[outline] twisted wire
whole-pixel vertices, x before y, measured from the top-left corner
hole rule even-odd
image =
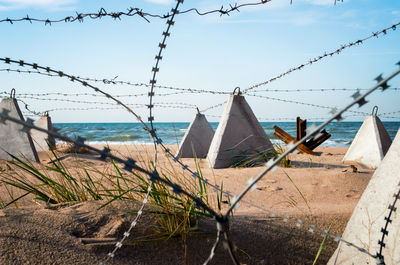
[[[21,18],[10,18],[0,19],[0,23],[5,22],[12,24],[15,22],[29,21],[30,23],[35,22],[41,22],[47,25],[52,25],[52,23],[67,22],[71,23],[77,21],[82,23],[86,18],[93,19],[100,19],[104,17],[110,17],[116,20],[121,20],[122,17],[129,17],[138,16],[144,19],[145,21],[150,22],[147,17],[153,18],[166,19],[173,17],[177,14],[195,13],[200,16],[203,16],[216,13],[220,14],[220,16],[225,15],[229,15],[230,13],[235,11],[240,12],[239,9],[243,7],[263,5],[273,0],[262,0],[262,1],[240,4],[231,4],[225,8],[222,4],[221,8],[203,12],[200,11],[196,8],[192,8],[182,11],[175,13],[173,12],[162,15],[156,14],[152,14],[147,12],[143,12],[143,10],[136,7],[131,7],[127,8],[127,11],[109,12],[102,8],[97,12],[93,13],[77,13],[73,16],[69,16],[59,19],[48,19],[32,18],[28,16]]]
[[[101,95],[92,93],[67,93],[53,92],[50,92],[46,93],[19,93],[18,95],[19,97],[32,96],[41,97],[56,96],[75,97],[73,96],[79,97],[83,96],[100,97],[106,97],[105,95]],[[137,97],[146,96],[149,94],[145,93],[140,93],[138,94],[122,94],[112,95],[116,98],[133,97]],[[161,96],[169,96],[173,95],[182,94],[186,92],[174,92],[172,93],[160,93],[156,95]],[[8,95],[9,93],[10,92],[4,91],[0,91],[0,95]]]
[[[396,199],[394,199],[393,203],[388,205],[389,213],[387,217],[386,215],[384,219],[385,221],[385,225],[381,230],[382,235],[381,240],[378,241],[379,247],[379,251],[376,255],[378,260],[378,264],[386,265],[385,264],[383,252],[383,248],[385,248],[386,244],[385,242],[384,244],[385,238],[388,234],[388,230],[389,224],[391,224],[393,220],[391,218],[393,214],[393,213],[397,211],[396,203],[400,198],[400,190],[397,190],[399,191],[392,196]],[[398,185],[400,188],[400,181]]]
[[[253,94],[248,94],[246,95],[250,96],[267,99],[269,100],[278,101],[286,103],[290,103],[294,104],[307,106],[331,110],[335,108],[331,106],[326,106],[318,104],[308,103],[297,101],[284,99],[266,96],[264,96]],[[370,114],[366,112],[365,112],[349,110],[349,112],[357,114],[368,115]]]
[[[325,52],[324,54],[309,60],[306,62],[296,67],[290,69],[266,81],[261,82],[251,86],[247,88],[243,91],[243,95],[254,89],[268,84],[272,82],[280,79],[296,71],[302,70],[303,68],[319,61],[323,59],[334,55],[339,54],[344,50],[353,46],[362,44],[366,41],[374,37],[378,37],[380,35],[385,35],[391,30],[395,31],[400,24],[399,22],[390,26],[379,31],[375,32],[368,36],[362,39],[343,45],[335,50],[329,53]],[[225,101],[224,103],[220,103],[209,107],[202,111],[207,111],[223,105],[227,102]],[[263,91],[268,91],[267,89]]]
[[[81,80],[94,82],[101,83],[108,85],[126,85],[130,86],[139,87],[151,88],[152,84],[142,83],[136,83],[128,81],[123,81],[115,80],[117,77],[113,79],[100,79],[76,76],[76,78]],[[186,88],[175,87],[171,86],[159,85],[154,85],[154,88],[158,88],[163,89],[179,91],[183,94],[184,93],[211,94],[230,94],[230,92],[218,91],[202,89]],[[0,72],[9,72],[20,73],[35,74],[52,77],[59,77],[58,74],[43,73],[39,71],[24,70],[5,68],[1,68]],[[166,95],[173,95],[174,93],[169,94],[164,94]],[[139,95],[148,95],[148,93],[144,94]],[[159,95],[163,95],[163,94],[156,94]],[[180,93],[175,93],[178,94]]]
[[[395,31],[398,25],[399,27],[400,23],[400,22],[398,22],[388,27],[376,32],[374,32],[370,35],[362,39],[343,45],[335,50],[328,53],[325,52],[324,54],[309,60],[308,62],[304,63],[299,66],[292,68],[285,72],[281,74],[266,81],[253,85],[246,89],[245,89],[243,93],[247,93],[249,91],[259,87],[267,84],[283,77],[295,71],[301,70],[302,69],[306,66],[312,65],[312,64],[317,62],[327,57],[332,56],[336,54],[339,54],[344,50],[353,46],[363,44],[363,42],[370,39],[374,37],[377,37],[382,34],[386,35],[389,30],[391,30]]]

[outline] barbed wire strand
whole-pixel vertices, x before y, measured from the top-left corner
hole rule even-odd
[[[53,92],[49,92],[47,93],[18,93],[19,97],[29,96],[44,97],[53,96],[74,97],[88,96],[95,97],[106,97],[105,95],[101,95],[92,93],[69,93]],[[134,97],[148,96],[148,93],[140,93],[138,94],[119,94],[113,95],[115,98]],[[161,96],[168,96],[187,93],[185,92],[173,92],[171,93],[159,93],[156,95]],[[0,91],[0,95],[9,95],[9,92],[5,91]]]
[[[108,85],[126,85],[130,86],[139,87],[151,88],[151,84],[143,83],[136,83],[128,81],[120,81],[113,79],[100,79],[76,76],[76,78],[81,80],[94,82],[101,83]],[[163,89],[179,91],[187,93],[210,94],[230,94],[230,92],[222,91],[207,90],[203,89],[183,88],[170,86],[160,85],[154,85],[154,88],[158,88]],[[5,68],[1,69],[0,68],[0,72],[19,73],[36,74],[51,77],[58,77],[58,74],[53,74],[45,73],[38,71],[24,70]],[[148,93],[145,94],[148,95]]]
[[[306,66],[312,65],[312,64],[317,62],[327,57],[335,55],[340,53],[344,50],[353,46],[363,44],[363,42],[372,38],[377,37],[382,34],[386,35],[389,30],[391,30],[395,31],[398,25],[399,27],[400,23],[399,21],[391,26],[390,26],[379,31],[373,33],[367,37],[358,40],[341,46],[341,47],[335,50],[328,53],[325,52],[324,54],[309,60],[308,62],[304,63],[299,66],[292,68],[285,72],[281,74],[266,81],[253,85],[248,88],[245,89],[243,93],[246,93],[251,90],[267,84],[283,77],[295,71],[303,69]]]
[[[329,53],[325,52],[324,54],[314,58],[308,60],[308,62],[302,64],[296,67],[290,69],[270,79],[251,86],[247,88],[243,91],[243,95],[254,89],[268,84],[272,82],[280,79],[296,71],[301,70],[305,67],[317,62],[325,58],[330,57],[334,55],[339,54],[344,50],[348,48],[352,47],[356,45],[360,45],[364,43],[364,41],[368,40],[374,37],[377,37],[382,34],[386,35],[390,29],[391,30],[395,31],[400,22],[398,22],[389,27],[383,29],[379,31],[375,32],[367,37],[358,40],[344,45]],[[227,101],[209,107],[204,110],[206,111],[224,105]]]
[[[188,93],[195,94],[204,94],[227,95],[231,94],[231,92],[225,91],[219,91],[203,89],[187,88],[178,87],[162,85],[154,85],[155,88],[179,91],[180,92],[168,93],[157,93],[158,96],[165,96]],[[279,89],[257,90],[252,90],[253,93],[266,92],[289,93],[317,92],[329,92],[352,91],[362,91],[367,89],[353,88],[316,88],[314,89],[300,88],[298,89]],[[113,79],[100,79],[76,76],[77,79],[88,81],[106,84],[107,85],[125,85],[129,86],[150,88],[152,85],[145,83],[137,83],[129,81],[116,80],[117,76]],[[10,72],[21,73],[36,74],[48,76],[53,77],[58,77],[58,75],[54,74],[45,73],[38,71],[23,70],[6,68],[1,68],[0,72]],[[75,93],[71,94],[65,93],[38,93],[30,95],[51,95],[78,96],[82,95],[97,96],[104,96],[102,95],[87,93]],[[147,96],[149,93],[140,93],[138,94],[134,94],[112,95],[115,97],[132,97]],[[396,87],[390,87],[389,90],[393,90],[398,91],[400,88]],[[7,94],[10,92],[3,92],[2,93]],[[31,94],[25,93],[27,95]]]
[[[220,9],[216,9],[208,11],[202,12],[196,8],[192,8],[176,13],[172,11],[166,14],[162,15],[145,12],[141,9],[136,7],[130,7],[125,11],[109,12],[104,8],[100,8],[99,12],[93,13],[77,13],[73,16],[69,16],[59,19],[48,19],[32,18],[28,16],[21,18],[12,18],[0,19],[0,23],[5,22],[12,24],[15,22],[29,21],[30,23],[35,22],[41,22],[45,24],[50,26],[54,23],[58,23],[62,22],[69,23],[75,22],[77,21],[82,23],[86,18],[93,19],[100,19],[104,17],[110,17],[116,20],[121,20],[122,17],[129,17],[138,16],[142,18],[147,22],[151,22],[148,18],[152,18],[167,19],[173,17],[178,14],[194,13],[200,16],[203,16],[217,13],[221,15],[219,16],[228,15],[228,17],[230,13],[235,11],[240,12],[239,9],[243,7],[263,5],[268,3],[273,0],[262,0],[262,1],[240,4],[231,4],[226,8],[222,5]]]
[[[389,212],[388,216],[384,217],[385,222],[385,226],[381,228],[380,233],[381,231],[382,235],[381,240],[378,240],[379,250],[379,252],[377,252],[378,263],[377,264],[385,265],[384,257],[383,252],[383,248],[385,248],[386,244],[384,241],[389,232],[388,230],[389,224],[393,223],[392,222],[392,218],[391,220],[392,215],[397,209],[396,204],[397,202],[400,198],[400,190],[397,190],[399,191],[392,196],[396,199],[394,199],[393,203],[388,205]],[[400,182],[399,181],[398,187],[400,186]]]

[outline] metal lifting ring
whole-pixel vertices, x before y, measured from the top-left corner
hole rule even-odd
[[[49,115],[49,111],[45,111],[44,114],[44,116],[48,117]]]
[[[13,88],[10,93],[10,98],[16,99],[15,98],[16,91],[15,88]]]
[[[377,116],[378,108],[378,106],[374,106],[372,110],[372,114],[373,116]]]
[[[241,95],[240,87],[236,87],[233,92],[234,95],[237,89],[238,91],[237,95],[239,95],[237,96]]]

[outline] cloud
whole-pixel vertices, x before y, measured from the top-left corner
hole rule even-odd
[[[30,8],[52,9],[61,9],[65,8],[70,7],[70,5],[75,3],[79,0],[0,0],[0,11],[11,10]]]
[[[151,3],[153,3],[165,5],[169,5],[173,3],[173,0],[144,0]]]

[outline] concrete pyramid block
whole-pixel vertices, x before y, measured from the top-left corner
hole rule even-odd
[[[31,130],[31,134],[35,147],[37,151],[48,150],[50,144],[50,147],[54,148],[55,146],[55,139],[47,134],[43,132],[35,130]],[[53,129],[51,118],[49,115],[45,115],[41,117],[39,117],[41,118],[34,123],[37,127],[52,131]]]
[[[16,156],[24,160],[33,161],[39,162],[38,156],[30,134],[26,131],[22,131],[23,127],[22,125],[8,121],[4,123],[0,123],[0,159],[11,159],[7,152]],[[0,111],[4,110],[9,111],[8,115],[14,118],[24,121],[23,116],[17,102],[15,98],[4,98],[0,103]]]
[[[368,166],[374,168],[378,167],[385,155],[389,148],[391,144],[391,139],[379,118],[374,115],[367,116],[359,130],[356,135],[351,145],[345,155],[342,161],[356,161]]]
[[[343,234],[342,239],[335,252],[328,263],[329,265],[360,264],[378,264],[395,265],[400,264],[400,162],[400,129],[385,157],[375,172],[356,206]],[[383,262],[379,263],[379,257]],[[361,249],[365,249],[364,253]]]
[[[201,158],[206,158],[212,139],[214,135],[214,131],[211,127],[206,118],[205,115],[198,113],[194,118],[190,124],[179,146],[179,149],[177,153],[177,157],[188,158],[192,158],[196,157]]]
[[[223,114],[212,141],[207,157],[210,163],[213,168],[226,168],[243,159],[244,155],[250,157],[258,153],[274,151],[273,146],[269,138],[260,124],[243,96],[237,95],[231,95],[228,101]]]

